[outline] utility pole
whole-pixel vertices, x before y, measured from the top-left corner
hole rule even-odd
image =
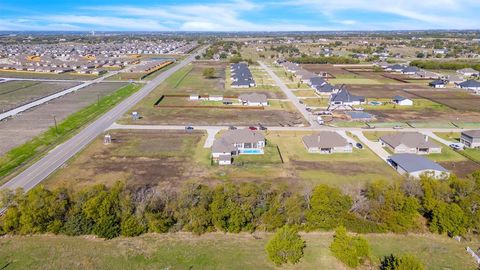
[[[56,134],[58,134],[58,128],[56,119],[56,115],[54,113],[53,117],[55,128]]]

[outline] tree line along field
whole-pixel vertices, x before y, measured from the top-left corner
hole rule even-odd
[[[64,90],[75,86],[81,84],[76,82],[51,82],[29,81],[8,81],[6,82],[0,83],[0,112],[9,110],[44,97]]]
[[[173,234],[149,234],[134,238],[119,238],[106,241],[89,237],[71,237],[55,235],[10,236],[0,238],[0,265],[6,269],[131,269],[185,269],[189,268],[196,269],[348,269],[332,255],[328,247],[332,239],[332,233],[310,233],[301,235],[306,241],[305,255],[298,264],[275,267],[268,259],[263,247],[272,234],[266,233],[256,233],[254,238],[251,234],[235,234],[213,233],[198,236],[187,233],[177,233]],[[430,269],[475,269],[473,259],[465,252],[463,244],[442,236],[426,235],[414,235],[368,234],[363,236],[368,240],[371,247],[373,260],[376,265],[383,256],[391,254],[415,254]],[[475,241],[472,245],[479,245]]]

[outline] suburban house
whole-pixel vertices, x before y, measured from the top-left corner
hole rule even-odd
[[[400,133],[384,135],[380,139],[382,146],[388,147],[395,153],[426,154],[441,153],[441,146],[434,142],[430,140],[428,136],[421,134],[417,132],[400,132]]]
[[[309,80],[309,84],[311,87],[320,86],[327,84],[327,83],[324,78],[317,76],[315,77],[314,77]]]
[[[480,82],[475,80],[468,80],[460,83],[458,83],[455,85],[459,88],[471,90],[478,94],[480,93]]]
[[[387,66],[385,69],[386,71],[401,72],[407,67],[405,65],[395,64],[393,65]]]
[[[410,67],[406,67],[402,70],[401,71],[402,74],[409,75],[414,75],[420,70],[416,67],[414,67],[408,66]]]
[[[304,136],[302,140],[306,148],[309,153],[319,153],[323,154],[340,153],[348,153],[352,152],[352,145],[348,143],[346,139],[336,132],[332,131],[322,131],[312,135]]]
[[[464,80],[461,76],[457,75],[446,75],[448,76],[444,76],[443,79],[449,83],[451,83],[455,84],[463,82]]]
[[[429,87],[430,86],[434,88],[445,88],[447,84],[444,80],[442,80],[438,79],[440,80],[435,80],[429,83]]]
[[[464,147],[473,148],[480,148],[480,130],[467,130],[469,131],[464,131],[461,133],[460,142],[466,146]]]
[[[268,103],[267,96],[263,94],[253,93],[249,93],[245,94],[241,94],[238,98],[240,103],[241,102],[243,105],[250,106],[268,106]]]
[[[232,80],[231,87],[234,88],[246,88],[253,87],[256,85],[250,70],[247,64],[245,63],[239,63],[237,64],[232,64],[231,67],[231,76]]]
[[[421,175],[425,175],[430,176],[437,179],[449,176],[449,171],[440,165],[424,157],[413,154],[396,154],[389,157],[389,161],[394,168],[402,175],[407,175],[411,176],[415,178],[420,178]]]
[[[347,89],[343,88],[341,88],[336,94],[332,94],[331,98],[330,99],[330,104],[333,105],[345,105],[350,106],[364,104],[365,102],[365,97],[351,94]]]
[[[264,148],[266,144],[265,137],[261,133],[247,129],[238,129],[236,130],[229,130],[224,133],[220,138],[215,140],[211,148],[212,150],[212,159],[220,165],[230,165],[234,156],[245,154],[264,154]]]
[[[457,70],[457,73],[462,75],[463,76],[468,77],[475,76],[479,76],[480,74],[480,72],[471,68],[465,68],[463,69]]]
[[[392,100],[393,103],[402,106],[412,106],[413,104],[413,100],[397,95],[398,96],[394,96]]]
[[[321,95],[336,93],[338,89],[337,89],[333,86],[327,83],[320,86],[315,86],[314,88],[316,92],[317,93]]]
[[[440,74],[434,72],[423,70],[418,70],[415,75],[415,76],[419,78],[432,79],[437,79],[441,77]]]

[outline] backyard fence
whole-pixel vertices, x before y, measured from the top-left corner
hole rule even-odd
[[[472,256],[477,264],[480,264],[480,257],[469,247],[466,248],[466,249],[468,253]]]

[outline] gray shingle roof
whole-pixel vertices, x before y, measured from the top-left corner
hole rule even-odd
[[[328,148],[339,147],[348,145],[348,144],[347,140],[336,132],[330,131],[322,131],[315,134],[306,136],[303,137],[303,141],[308,148],[312,148],[316,147],[321,148]]]
[[[480,88],[480,82],[475,80],[469,80],[456,84],[459,86],[465,88]]]
[[[447,172],[449,171],[437,163],[434,162],[422,156],[417,155],[413,154],[396,154],[389,157],[391,161],[392,161],[407,172],[409,173],[427,170],[431,170]]]
[[[462,134],[464,134],[472,138],[480,138],[480,130],[469,130],[467,131],[463,131]]]
[[[231,152],[235,150],[234,143],[256,143],[260,141],[264,141],[265,137],[260,133],[246,129],[238,129],[236,130],[228,130],[222,135],[220,139],[215,140],[212,146],[212,152]]]
[[[358,96],[351,94],[350,93],[347,89],[343,88],[339,90],[340,91],[336,94],[332,95],[331,100],[331,102],[335,102],[339,101],[344,103],[348,102],[352,102],[356,101],[363,102],[365,101],[365,98],[362,96]]]
[[[428,136],[421,134],[417,132],[402,132],[395,134],[390,134],[382,136],[381,139],[383,141],[387,144],[394,148],[402,144],[412,148],[436,148],[440,147],[438,144],[428,139]]]

